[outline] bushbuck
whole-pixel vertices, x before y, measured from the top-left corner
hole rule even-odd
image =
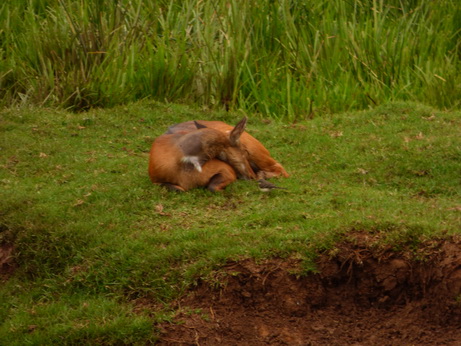
[[[261,142],[246,132],[243,132],[240,137],[240,149],[247,153],[248,159],[254,172],[257,174],[258,179],[266,179],[279,176],[288,177],[289,175],[280,163],[273,159],[268,151]],[[186,131],[192,131],[199,127],[203,127],[220,131],[225,134],[228,134],[232,132],[233,128],[232,126],[220,121],[206,121],[201,120],[197,121],[190,121],[177,124],[170,127],[167,132],[169,135]]]
[[[240,148],[240,138],[246,126],[247,119],[245,116],[231,131],[225,132],[193,122],[183,129],[178,128],[174,131],[168,131],[155,140],[150,151],[149,166],[149,176],[153,183],[163,185],[172,190],[183,191],[198,187],[206,187],[212,191],[219,191],[237,179],[237,175],[244,179],[255,179],[256,176],[248,160],[246,152]]]

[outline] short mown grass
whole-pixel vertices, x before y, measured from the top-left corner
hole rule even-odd
[[[13,244],[17,270],[0,288],[0,344],[143,344],[154,341],[158,335],[153,323],[172,317],[167,304],[200,278],[204,278],[227,261],[243,258],[294,257],[302,259],[306,270],[315,269],[312,261],[320,250],[331,248],[342,235],[355,230],[381,233],[390,245],[461,232],[461,113],[441,111],[416,103],[391,103],[367,111],[325,115],[293,124],[264,121],[250,115],[248,131],[265,144],[275,158],[283,164],[291,176],[275,182],[289,190],[261,194],[254,181],[239,181],[217,194],[199,189],[184,193],[172,193],[150,183],[147,174],[148,152],[153,139],[173,123],[194,119],[219,119],[234,124],[242,113],[219,113],[170,104],[143,101],[125,106],[77,114],[42,108],[8,109],[0,112],[0,244]],[[139,301],[150,302],[147,308],[140,308]]]

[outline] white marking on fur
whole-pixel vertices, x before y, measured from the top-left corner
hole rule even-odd
[[[189,163],[193,165],[195,169],[199,172],[202,172],[202,168],[200,164],[199,159],[197,156],[184,156],[181,160],[181,162],[185,163]]]

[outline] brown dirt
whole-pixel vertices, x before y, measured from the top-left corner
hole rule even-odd
[[[197,287],[177,303],[178,312],[173,323],[164,323],[158,326],[161,331],[160,345],[427,345],[461,345],[461,241],[453,238],[426,242],[416,251],[403,250],[399,252],[377,245],[376,239],[367,234],[357,234],[336,246],[334,250],[320,256],[317,262],[319,273],[304,276],[294,274],[300,272],[298,260],[271,259],[257,264],[252,260],[229,263],[223,269],[224,276],[213,282],[200,282]]]

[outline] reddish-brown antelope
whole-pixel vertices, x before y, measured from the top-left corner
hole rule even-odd
[[[239,144],[239,148],[246,153],[251,166],[259,179],[266,179],[279,176],[288,177],[289,175],[283,167],[282,165],[272,158],[268,150],[255,138],[246,132],[243,132],[240,137]],[[179,133],[185,131],[192,131],[199,127],[204,127],[220,131],[225,134],[228,134],[232,132],[233,128],[232,126],[220,121],[201,121],[190,121],[174,125],[168,129],[167,133],[172,134]]]
[[[178,127],[175,131],[170,130],[156,139],[151,147],[149,162],[149,176],[153,183],[163,185],[173,190],[184,191],[197,187],[206,187],[212,191],[218,191],[223,189],[228,185],[236,180],[238,176],[245,179],[255,179],[256,176],[248,160],[246,151],[241,149],[240,138],[246,126],[247,119],[245,116],[231,131],[225,132],[197,123],[191,122],[190,126],[182,128]]]

